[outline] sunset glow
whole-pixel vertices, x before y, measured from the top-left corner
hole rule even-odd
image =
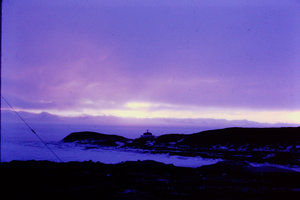
[[[184,3],[180,1],[125,1],[88,1],[84,3],[78,0],[70,1],[45,1],[44,4],[37,0],[26,1],[3,1],[3,16],[2,93],[17,110],[37,113],[46,112],[63,116],[114,116],[128,118],[205,118],[235,120],[247,120],[274,123],[280,122],[289,123],[300,123],[300,36],[300,3],[295,1],[242,1],[230,1],[214,3],[210,1],[188,1]]]

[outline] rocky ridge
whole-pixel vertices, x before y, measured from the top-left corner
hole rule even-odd
[[[140,138],[130,139],[116,135],[110,135],[93,132],[80,132],[72,133],[63,139],[63,142],[74,142],[78,144],[90,145],[94,148],[101,148],[105,146],[127,149],[141,149],[153,153],[167,153],[171,155],[192,156],[199,156],[209,158],[221,158],[231,160],[243,160],[255,162],[266,162],[291,165],[296,165],[300,166],[300,127],[289,127],[287,128],[231,128],[212,130],[191,134],[168,134],[157,136],[145,135],[148,137],[141,136]]]

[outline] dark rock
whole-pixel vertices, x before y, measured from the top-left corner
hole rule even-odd
[[[158,145],[167,144],[165,145],[170,144],[176,144],[182,140],[189,135],[181,134],[166,134],[164,135],[158,136],[155,141],[155,144]]]
[[[239,173],[249,173],[253,171],[255,169],[251,165],[244,161],[232,161],[226,160],[228,161],[221,161],[217,163],[212,165],[205,166],[199,167],[202,169],[208,171],[212,171],[222,173],[234,174]]]
[[[155,141],[155,137],[139,137],[141,138],[134,139],[129,145],[129,147],[136,148],[147,149],[151,149],[155,146],[153,146]]]
[[[121,136],[104,134],[92,132],[82,132],[72,133],[63,139],[63,142],[75,142],[81,144],[90,144],[85,148],[98,148],[102,146],[112,146],[117,147],[142,149],[146,151],[151,151],[151,153],[167,153],[170,155],[193,156],[201,156],[207,158],[219,158],[228,160],[257,162],[262,163],[266,162],[287,165],[296,165],[300,166],[300,127],[288,127],[286,128],[229,128],[205,131],[198,133],[188,135],[182,134],[167,134],[156,137],[147,131],[144,135],[136,139],[132,140]]]
[[[126,143],[131,140],[130,139],[120,136],[116,135],[112,135],[104,134],[93,132],[86,131],[84,132],[75,132],[70,134],[64,138],[63,137],[63,142],[74,142],[84,144],[92,144],[108,146],[118,146],[121,145],[117,143]]]
[[[148,200],[152,199],[161,200],[172,199],[183,200],[202,199],[219,200],[248,199],[246,200],[269,199],[293,199],[299,197],[300,181],[300,173],[288,171],[266,171],[262,172],[253,170],[254,168],[243,162],[221,162],[214,165],[198,168],[191,168],[177,167],[152,161],[147,161],[127,162],[113,165],[100,163],[88,162],[79,162],[57,163],[45,161],[17,161],[19,162],[1,163],[1,180],[4,184],[2,186],[1,195],[14,199],[26,198],[31,199],[40,199],[45,196],[48,198],[85,199],[93,198],[97,197],[101,199],[131,199]]]
[[[279,146],[298,145],[300,144],[300,127],[288,127],[286,128],[231,128],[212,130],[204,131],[199,133],[191,134],[184,138],[184,140],[179,143],[180,145],[199,146],[203,146],[220,145],[229,146],[229,145],[237,147],[247,144],[253,148],[258,147],[271,145],[279,147]]]

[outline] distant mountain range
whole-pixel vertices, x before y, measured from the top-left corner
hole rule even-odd
[[[86,115],[75,117],[66,117],[55,115],[45,112],[40,113],[36,114],[36,113],[25,112],[21,111],[22,112],[18,112],[27,122],[32,123],[45,123],[68,124],[82,124],[113,125],[134,125],[157,126],[183,126],[206,127],[220,128],[231,127],[284,127],[299,126],[300,124],[296,124],[278,123],[274,124],[266,123],[262,123],[245,120],[237,120],[215,119],[206,118],[192,119],[163,118],[126,118],[111,116],[92,116]],[[1,122],[21,122],[15,113],[9,110],[1,110]]]

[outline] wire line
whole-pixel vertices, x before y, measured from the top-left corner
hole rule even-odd
[[[45,146],[57,159],[58,160],[60,161],[58,162],[63,162],[61,158],[52,150],[36,132],[24,119],[13,107],[1,94],[1,97],[5,102],[16,114],[23,122],[29,129]]]

